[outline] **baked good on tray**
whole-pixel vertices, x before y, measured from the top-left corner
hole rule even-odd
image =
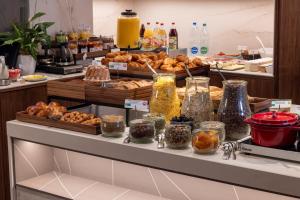
[[[73,123],[88,125],[93,126],[99,126],[101,122],[101,119],[97,117],[93,114],[89,114],[76,111],[71,112],[67,112],[67,111],[66,107],[62,106],[58,103],[56,102],[52,102],[48,104],[44,102],[37,102],[35,105],[27,107],[25,112],[29,115],[32,116],[41,117],[50,119],[54,120],[58,120],[66,122]]]
[[[146,64],[147,62],[154,70],[160,70],[170,72],[182,71],[185,70],[185,64],[188,68],[201,67],[202,65],[202,60],[199,58],[190,58],[184,55],[179,55],[174,58],[169,57],[165,52],[161,52],[157,53],[151,52],[139,53],[141,54],[124,52],[119,52],[108,53],[105,58],[102,59],[101,62],[103,65],[107,65],[111,62],[118,62],[127,63],[128,70],[137,71],[149,71],[149,70]]]
[[[125,90],[136,89],[142,87],[150,86],[152,85],[152,81],[146,80],[138,80],[124,79],[120,79],[118,80],[112,81],[106,84],[107,89],[108,88],[112,88],[116,89]]]
[[[44,117],[46,117],[50,119],[60,119],[63,115],[63,114],[67,112],[67,110],[63,105],[62,107],[59,103],[53,102],[52,102],[48,105],[44,102],[37,102],[35,105],[27,107],[26,112],[27,113],[31,116]]]
[[[110,74],[109,69],[105,66],[91,65],[89,66],[88,66],[84,80],[92,83],[96,83],[105,81],[109,81],[110,79]]]

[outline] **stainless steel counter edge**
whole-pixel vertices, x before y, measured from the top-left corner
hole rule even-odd
[[[123,138],[113,139],[90,135],[32,124],[15,121],[8,122],[7,127],[9,137],[25,140],[80,152],[122,161],[166,170],[174,172],[207,179],[258,189],[291,196],[300,197],[300,192],[299,188],[300,180],[300,164],[238,154],[238,160],[222,160],[220,152],[214,155],[207,156],[194,154],[191,148],[186,150],[156,149],[156,143],[148,144],[122,144]]]

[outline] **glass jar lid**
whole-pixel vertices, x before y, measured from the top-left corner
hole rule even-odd
[[[128,9],[123,12],[121,12],[122,17],[123,16],[130,17],[136,17],[137,15],[137,13],[132,11],[131,9]]]

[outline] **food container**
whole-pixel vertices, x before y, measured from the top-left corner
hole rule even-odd
[[[155,140],[158,140],[158,136],[163,132],[165,128],[166,122],[164,115],[156,113],[148,113],[143,115],[143,119],[151,121],[153,121],[155,126]]]
[[[172,124],[181,125],[187,125],[191,127],[191,130],[193,130],[193,118],[189,117],[187,117],[184,115],[179,115],[181,116],[176,116],[172,118],[170,123]]]
[[[150,102],[150,112],[153,113],[159,113],[164,115],[166,119],[167,123],[168,121],[169,123],[173,116],[178,116],[180,113],[180,100],[177,94],[176,87],[175,79],[175,75],[173,74],[164,73],[160,73],[158,74],[154,74],[153,77],[154,81],[152,95]]]
[[[9,74],[9,79],[14,82],[17,81],[18,78],[20,78],[21,70],[19,69],[10,69],[8,70]]]
[[[220,132],[216,130],[206,130],[198,129],[194,131],[193,130],[192,146],[194,150],[196,153],[205,154],[211,154],[216,152],[219,146],[220,142],[220,138],[219,136]]]
[[[236,141],[234,140],[239,140],[244,138],[250,134],[250,129],[249,125],[244,122],[245,119],[251,116],[251,112],[248,99],[247,90],[247,82],[242,80],[226,80],[228,81],[223,81],[223,85],[224,91],[222,99],[219,106],[218,113],[218,121],[225,123],[226,135],[226,139]]]
[[[114,40],[113,36],[100,36],[100,39],[103,46],[103,50],[109,50],[114,48]]]
[[[153,140],[155,133],[155,129],[154,122],[152,121],[141,119],[131,120],[130,123],[129,136],[131,141],[135,143],[151,143]]]
[[[202,122],[200,125],[201,130],[214,130],[218,132],[220,140],[220,143],[225,141],[226,132],[225,129],[225,124],[221,122],[217,121],[204,121],[206,122]]]
[[[165,143],[166,143],[168,148],[175,149],[184,149],[188,147],[191,141],[192,136],[191,133],[191,127],[188,125],[176,125],[170,124],[172,125],[168,125],[165,132]]]
[[[277,112],[273,111],[275,112],[270,112],[254,114],[251,118],[246,119],[245,122],[251,125],[251,136],[254,143],[261,146],[270,147],[283,147],[293,145],[296,140],[297,133],[300,129],[299,119],[298,115],[286,112]]]
[[[194,122],[194,128],[198,129],[199,127],[200,129],[200,123],[204,121],[209,121],[212,117],[213,110],[212,103],[210,96],[209,87],[209,81],[210,79],[206,77],[190,77],[186,78],[186,88],[185,95],[184,99],[182,103],[181,113],[188,117],[189,117],[193,118]]]
[[[88,44],[88,52],[94,52],[103,50],[103,44],[99,37],[91,37],[90,39],[89,37]]]
[[[122,49],[135,49],[139,47],[140,19],[137,15],[137,13],[136,13],[131,10],[125,10],[127,11],[121,13],[121,15],[118,19],[117,24],[117,46]]]
[[[106,115],[102,116],[102,121],[101,126],[102,136],[107,137],[121,137],[125,130],[125,125],[124,118],[123,116],[115,115]]]

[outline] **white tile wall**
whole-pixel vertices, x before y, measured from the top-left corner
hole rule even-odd
[[[210,47],[213,53],[218,51],[233,52],[237,51],[237,45],[245,45],[251,48],[258,48],[260,47],[255,38],[256,35],[260,36],[267,47],[273,47],[274,23],[274,0],[253,0],[249,1],[241,0],[94,0],[94,30],[96,34],[115,35],[116,31],[116,21],[122,10],[129,8],[133,9],[137,12],[144,23],[148,21],[153,23],[156,21],[161,21],[168,25],[173,21],[177,23],[179,34],[179,46],[184,47],[188,46],[189,30],[193,21],[208,23],[208,26],[211,37]]]

